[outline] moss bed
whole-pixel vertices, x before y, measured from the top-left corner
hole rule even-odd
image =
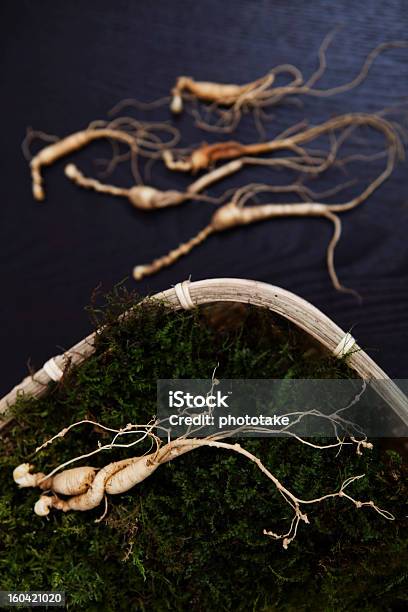
[[[332,499],[308,509],[310,525],[303,525],[288,550],[262,534],[264,528],[280,531],[292,514],[270,482],[246,459],[213,449],[200,449],[160,467],[153,475],[130,492],[110,498],[109,513],[100,524],[93,521],[102,514],[102,507],[87,513],[52,513],[47,520],[32,513],[39,491],[17,488],[12,479],[12,468],[24,461],[34,461],[37,468],[47,472],[61,462],[93,448],[104,432],[85,426],[53,444],[33,459],[34,448],[68,424],[86,417],[117,428],[129,422],[147,422],[156,412],[156,379],[161,378],[209,378],[218,361],[218,378],[323,378],[354,377],[345,364],[320,351],[302,332],[268,312],[240,305],[220,305],[191,312],[171,312],[164,305],[141,306],[119,323],[117,315],[137,299],[123,291],[115,291],[102,308],[91,309],[98,325],[105,324],[104,332],[98,337],[96,353],[79,367],[71,369],[59,384],[50,384],[46,395],[39,399],[20,398],[11,411],[15,419],[2,431],[0,510],[0,588],[19,590],[65,590],[69,610],[205,610],[303,610],[307,611],[402,610],[407,602],[407,543],[406,518],[407,476],[398,453],[379,448],[356,455],[355,449],[317,451],[287,439],[247,439],[241,443],[257,455],[298,496],[314,497],[337,488],[348,475],[366,473],[366,477],[352,485],[352,494],[361,499],[371,499],[397,516],[394,522],[387,521],[368,508],[357,510],[348,500]],[[98,454],[90,464],[102,465],[127,455],[118,451]]]

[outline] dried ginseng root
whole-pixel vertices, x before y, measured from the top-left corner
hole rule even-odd
[[[350,210],[362,204],[391,175],[399,154],[403,155],[402,145],[395,130],[392,125],[375,117],[372,125],[381,125],[387,142],[387,161],[384,170],[357,196],[344,203],[336,204],[328,204],[311,200],[300,203],[266,204],[245,207],[246,203],[257,194],[264,192],[286,193],[293,192],[299,195],[310,195],[298,183],[284,186],[248,185],[237,190],[229,202],[218,209],[213,215],[209,224],[190,240],[171,251],[166,255],[155,260],[151,264],[135,266],[133,273],[136,280],[155,273],[172,264],[181,257],[187,254],[196,246],[204,241],[212,234],[239,226],[273,218],[294,216],[301,217],[323,217],[333,223],[334,232],[327,250],[327,266],[334,287],[340,291],[355,293],[353,290],[345,288],[340,282],[336,273],[334,265],[334,251],[341,235],[341,222],[337,214]],[[222,172],[222,166],[213,172]],[[242,160],[233,160],[231,165]],[[201,178],[205,180],[207,175]]]
[[[125,117],[116,119],[109,123],[102,121],[95,121],[87,129],[79,131],[59,140],[39,132],[43,140],[47,139],[53,141],[49,145],[40,150],[30,161],[33,197],[40,202],[45,198],[42,173],[43,167],[51,165],[60,159],[75,152],[100,139],[108,139],[112,144],[114,155],[108,166],[111,170],[120,161],[130,159],[134,177],[138,184],[142,182],[136,163],[137,155],[153,158],[161,157],[163,147],[171,146],[177,143],[179,138],[179,133],[177,129],[167,124],[155,123],[142,123],[130,118]],[[36,132],[30,131],[23,145],[26,157],[29,157],[28,142]],[[126,154],[120,154],[117,148],[119,142],[129,147],[130,152]],[[164,143],[157,135],[158,131],[170,134],[170,139]]]
[[[281,65],[272,69],[263,77],[250,83],[242,85],[205,82],[197,81],[190,77],[182,76],[178,78],[171,92],[172,96],[170,107],[174,113],[180,113],[183,109],[183,100],[208,102],[207,115],[217,115],[219,119],[214,122],[210,123],[194,108],[192,112],[196,119],[198,126],[204,130],[216,132],[231,132],[237,127],[243,113],[253,111],[258,126],[262,132],[261,121],[267,117],[263,109],[276,105],[289,96],[292,100],[304,95],[318,97],[327,97],[346,92],[361,84],[366,78],[373,63],[379,54],[388,49],[408,47],[408,41],[395,41],[382,43],[373,49],[366,58],[358,74],[350,81],[341,85],[325,89],[319,89],[314,86],[323,75],[327,66],[326,52],[335,32],[331,32],[324,40],[319,50],[319,67],[306,82],[301,72],[297,67],[289,64]],[[276,77],[280,74],[288,74],[291,78],[288,84],[281,85],[275,85]]]
[[[220,203],[222,198],[213,198],[204,194],[198,193],[208,185],[208,180],[204,185],[201,179],[190,185],[187,191],[183,192],[175,190],[163,190],[147,185],[134,185],[129,188],[124,188],[104,183],[96,179],[84,176],[77,166],[71,163],[65,167],[65,175],[78,186],[87,189],[91,189],[97,192],[127,198],[130,203],[136,208],[142,210],[152,210],[179,205],[187,201],[198,200],[213,203]]]
[[[86,177],[74,164],[67,165],[65,169],[66,176],[79,186],[102,193],[128,198],[133,206],[146,210],[178,205],[189,200],[201,200],[220,204],[225,197],[213,198],[201,193],[223,179],[236,173],[246,165],[259,165],[293,170],[303,174],[318,175],[335,163],[339,147],[349,135],[349,131],[362,126],[370,127],[384,135],[388,145],[402,153],[401,145],[393,125],[377,115],[363,114],[349,114],[334,118],[320,125],[299,131],[291,135],[286,132],[269,142],[244,145],[236,142],[220,143],[202,146],[183,159],[175,160],[172,150],[165,150],[162,155],[169,169],[197,171],[208,167],[221,159],[230,159],[231,161],[205,174],[189,185],[185,192],[174,190],[162,190],[146,185],[136,185],[126,188],[105,184],[98,180]],[[332,137],[332,144],[328,152],[310,152],[302,146],[326,134]],[[264,157],[253,157],[253,155],[282,151],[287,150],[290,156],[268,158]],[[334,132],[343,130],[339,137],[334,140]]]
[[[302,74],[296,67],[289,64],[274,67],[264,76],[252,82],[243,85],[229,84],[223,84],[201,81],[196,81],[192,78],[184,76],[179,77],[171,92],[172,96],[170,106],[171,111],[177,115],[183,111],[183,99],[195,99],[211,103],[213,109],[217,107],[231,107],[234,114],[229,124],[225,129],[229,131],[235,128],[241,116],[241,111],[247,107],[256,106],[258,100],[263,99],[266,93],[270,92],[277,76],[281,74],[287,74],[291,79],[285,87],[299,87],[303,82]],[[204,129],[213,127],[201,121],[198,116],[197,124]],[[218,131],[224,131],[220,127]]]
[[[343,130],[350,127],[355,128],[366,126],[384,134],[387,140],[393,144],[399,146],[395,139],[395,129],[393,125],[379,115],[363,113],[350,113],[335,117],[319,125],[303,129],[303,123],[295,133],[292,132],[299,126],[293,126],[270,141],[245,144],[235,141],[231,141],[209,144],[204,144],[185,155],[181,154],[176,150],[165,149],[162,154],[166,167],[173,170],[195,173],[201,170],[209,169],[221,160],[228,160],[274,153],[284,150],[289,151],[294,154],[293,161],[304,163],[313,157],[302,146],[326,134],[331,134],[338,130]],[[277,165],[276,157],[269,160],[270,165]],[[263,164],[269,164],[266,157]]]
[[[305,510],[305,506],[318,503],[326,499],[340,497],[348,499],[356,508],[369,507],[388,520],[396,519],[392,513],[375,505],[372,500],[361,501],[348,494],[348,487],[354,482],[360,479],[363,475],[350,476],[342,482],[339,489],[315,498],[303,499],[298,497],[274,475],[258,457],[238,443],[223,441],[225,433],[199,438],[181,436],[164,444],[151,431],[152,425],[129,425],[117,431],[98,424],[102,428],[115,434],[111,443],[69,460],[56,468],[48,475],[32,472],[33,466],[27,463],[21,464],[14,469],[13,478],[20,488],[40,488],[43,492],[35,504],[34,511],[38,516],[48,516],[51,510],[64,512],[73,511],[90,511],[105,501],[105,512],[96,522],[103,519],[108,509],[108,497],[126,492],[147,479],[162,465],[176,459],[186,453],[204,447],[223,450],[237,454],[255,464],[281,495],[285,501],[293,509],[293,516],[287,533],[277,533],[264,529],[263,534],[281,542],[285,550],[296,535],[300,521],[309,525],[309,520]],[[147,436],[151,437],[152,445],[156,444],[156,450],[144,454],[113,462],[99,469],[88,466],[64,469],[67,465],[94,455],[103,450],[110,450],[116,447],[132,447]],[[294,435],[298,441],[321,451],[347,444],[355,445],[357,454],[362,454],[361,448],[371,449],[372,445],[363,434],[359,439],[350,434],[348,442],[338,436],[334,443],[319,445],[304,439],[286,427],[287,436]],[[63,436],[73,427],[90,421],[85,420],[71,425],[43,444],[37,451]],[[125,435],[137,435],[135,440],[126,444],[120,443],[119,438]],[[337,428],[344,419],[335,413],[330,418]],[[245,428],[239,427],[237,433]],[[160,427],[160,422],[154,424]]]

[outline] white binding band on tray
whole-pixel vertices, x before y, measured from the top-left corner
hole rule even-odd
[[[338,358],[340,358],[348,354],[352,350],[356,343],[356,341],[351,334],[347,333],[340,341],[336,347],[333,351],[333,355]]]
[[[50,378],[52,381],[57,382],[61,379],[63,375],[63,371],[57,364],[55,360],[55,358],[51,358],[43,365],[43,369]]]
[[[190,295],[189,286],[190,282],[191,281],[187,280],[182,282],[175,285],[174,288],[178,299],[182,308],[186,310],[194,309],[195,305]]]

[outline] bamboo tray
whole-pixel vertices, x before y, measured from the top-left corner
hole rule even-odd
[[[384,399],[404,423],[408,427],[408,399],[380,367],[356,343],[353,337],[346,333],[329,318],[308,302],[294,294],[281,288],[258,281],[229,278],[216,278],[192,282],[186,281],[146,299],[158,299],[164,301],[175,310],[192,308],[199,305],[222,301],[244,303],[267,308],[287,319],[302,329],[337,357],[347,356],[347,364],[363,379],[369,381],[378,394]],[[97,330],[65,352],[52,358],[36,373],[27,377],[0,400],[0,419],[5,420],[7,408],[12,405],[20,394],[38,397],[45,393],[50,381],[57,381],[62,377],[64,369],[68,364],[77,366],[93,353],[95,339],[101,330]]]

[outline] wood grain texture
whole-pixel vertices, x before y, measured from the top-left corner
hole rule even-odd
[[[100,282],[106,290],[125,277],[132,288],[131,269],[136,264],[143,264],[177,246],[206,224],[213,210],[210,204],[198,203],[173,210],[143,214],[110,197],[79,190],[64,178],[62,162],[46,170],[47,199],[42,205],[32,200],[29,172],[19,148],[27,125],[61,136],[86,126],[91,119],[102,118],[118,100],[128,97],[150,100],[167,94],[177,75],[184,74],[215,81],[248,82],[264,74],[272,64],[294,62],[307,76],[315,69],[317,49],[326,33],[336,24],[343,25],[328,54],[328,69],[321,86],[332,86],[346,81],[357,72],[366,54],[381,41],[408,38],[408,12],[403,0],[355,2],[351,0],[327,1],[207,0],[203,2],[104,0],[94,3],[4,0],[0,8],[0,61],[2,84],[1,108],[3,118],[0,169],[0,287],[0,395],[25,376],[29,359],[35,370],[51,355],[62,351],[91,330],[84,310],[92,291]],[[221,276],[257,279],[289,289],[322,309],[343,328],[351,331],[387,373],[394,378],[407,378],[408,306],[408,247],[407,166],[405,162],[367,204],[343,217],[343,236],[335,257],[341,281],[363,294],[363,306],[332,289],[325,267],[324,252],[332,229],[324,221],[285,219],[275,220],[212,237],[180,263],[139,284],[141,294],[154,293],[192,275],[193,280]],[[376,111],[401,101],[408,93],[408,51],[394,49],[378,59],[365,83],[353,92],[325,100],[305,98],[303,108],[285,104],[275,109],[275,120],[265,127],[270,138],[286,127],[306,117],[314,124],[340,113]],[[91,175],[96,175],[90,159],[110,154],[109,146],[99,143],[75,156],[75,162]],[[155,165],[152,178],[160,187],[183,189],[189,180]],[[215,140],[195,129],[188,114],[178,121],[185,143]],[[361,185],[376,173],[376,164],[358,164],[357,175]],[[241,125],[236,138],[248,143],[256,137],[251,120]],[[144,119],[171,118],[166,110],[137,114]],[[117,184],[128,185],[131,179],[124,167],[113,177]],[[242,184],[254,176],[246,172],[226,183],[225,187]],[[255,181],[275,180],[275,175],[258,168]],[[276,180],[285,181],[286,174],[280,173]]]

